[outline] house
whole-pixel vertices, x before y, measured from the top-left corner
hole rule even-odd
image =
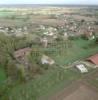
[[[87,31],[85,32],[85,36],[90,40],[91,40],[95,39],[94,30],[95,29],[93,29],[89,26]]]
[[[46,32],[42,33],[47,36],[52,36],[56,35],[57,31],[57,29],[53,27],[48,27],[46,30]]]
[[[52,65],[56,62],[49,57],[45,55],[43,55],[41,59],[41,63],[43,64],[47,64]]]
[[[87,73],[88,71],[88,70],[85,66],[84,64],[79,64],[75,66],[77,67],[76,68],[82,73]]]
[[[86,60],[91,62],[92,63],[96,65],[98,65],[98,54],[97,54],[95,55],[94,55],[86,59]]]
[[[64,40],[68,40],[68,34],[69,33],[65,32],[63,38]]]
[[[29,54],[32,50],[32,49],[28,47],[26,48],[20,49],[14,52],[14,57],[17,59],[24,59],[25,56]]]
[[[46,48],[48,44],[48,39],[45,37],[40,40],[43,46]]]
[[[44,25],[40,25],[40,29],[45,30],[45,26]]]

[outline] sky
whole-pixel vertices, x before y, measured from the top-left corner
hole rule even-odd
[[[98,0],[0,0],[0,4],[85,4],[94,5],[98,5]]]

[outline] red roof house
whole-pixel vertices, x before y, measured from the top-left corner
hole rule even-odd
[[[86,59],[96,65],[98,65],[98,54],[94,55]]]
[[[20,49],[14,52],[15,59],[16,58],[20,58],[21,56],[21,58],[25,56],[27,54],[31,52],[32,50],[32,49],[28,47],[26,48]]]

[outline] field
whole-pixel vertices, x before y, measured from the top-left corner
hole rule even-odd
[[[53,53],[57,56],[53,56],[53,57],[59,65],[64,65],[69,64],[77,60],[81,60],[85,59],[90,56],[97,53],[98,51],[97,43],[96,45],[94,45],[94,41],[92,41],[84,40],[80,38],[80,39],[73,40],[71,41],[72,45],[72,47],[66,48],[66,46],[64,47],[60,47],[62,48],[61,54],[60,55],[58,54]],[[62,44],[60,45],[62,46]]]
[[[93,86],[97,91],[98,89],[98,72],[96,71],[91,77],[89,76],[86,80],[89,84]]]
[[[14,12],[10,12],[0,11],[0,17],[5,17],[10,16],[14,14]]]
[[[73,91],[75,92],[71,94],[64,99],[62,100],[84,100],[82,99],[89,100],[97,100],[98,98],[97,92],[94,91],[89,87],[81,85],[76,91]]]
[[[80,84],[76,83],[75,85],[70,86],[70,88],[64,90],[60,96],[60,94],[48,100],[97,100],[98,98],[98,96],[96,90],[93,89],[89,86],[84,84]]]
[[[73,15],[73,18],[77,19],[75,20],[80,20],[85,19],[87,21],[94,21],[98,20],[94,17],[89,17],[78,15]]]
[[[3,82],[6,78],[6,76],[4,71],[1,67],[0,70],[0,83],[2,83],[2,80]]]
[[[86,100],[94,100],[92,99],[97,100],[98,98],[98,96],[96,92],[94,92],[89,88],[84,86],[80,86],[80,88],[76,90],[73,94],[69,96],[62,100],[73,100],[71,99],[76,100],[83,100],[84,97],[85,99]]]
[[[26,84],[22,85],[18,87],[13,88],[13,89],[10,95],[12,99],[13,100],[13,99],[15,100],[19,99],[16,97],[20,97],[21,99],[22,100],[27,100],[27,98],[30,100],[36,100],[32,98],[35,98],[33,97],[32,96],[34,91],[36,93],[36,97],[38,97],[35,99],[40,99],[40,100],[42,99],[43,100],[44,96],[43,98],[44,94],[46,97],[46,95],[48,96],[55,92],[56,91],[57,91],[68,85],[74,80],[77,80],[79,77],[79,73],[77,73],[71,70],[68,70],[66,71],[59,68],[55,68],[51,70],[47,71],[49,72],[46,72],[44,76],[43,75],[40,77],[36,79],[35,79],[32,81]],[[25,92],[23,93],[27,95],[23,95],[22,97],[22,94],[20,93]]]
[[[98,80],[97,82],[93,80],[97,78],[93,77],[96,76],[96,73],[98,76],[97,72],[98,74],[98,69],[95,70],[92,70],[94,71],[87,73],[89,74],[86,74],[81,78],[79,80],[75,81],[67,87],[63,88],[62,91],[59,91],[54,94],[56,95],[54,95],[47,99],[50,100],[97,100],[98,98],[98,82],[97,84]]]
[[[5,74],[4,68],[3,70],[1,66],[0,67],[1,67],[0,70],[0,97],[3,93],[1,92],[5,89],[5,85],[4,85],[7,78]],[[4,86],[4,87],[3,88],[3,86]]]

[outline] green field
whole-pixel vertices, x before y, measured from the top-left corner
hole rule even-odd
[[[56,54],[56,56],[53,56],[53,57],[58,64],[63,65],[70,64],[75,61],[78,60],[85,59],[90,56],[94,54],[98,53],[98,48],[97,43],[96,45],[94,41],[90,41],[81,39],[76,39],[78,40],[74,40],[72,41],[72,45],[71,49],[70,47],[66,49],[65,47],[61,53],[61,55]]]
[[[0,66],[1,67],[0,70],[0,100],[1,100],[1,96],[3,93],[4,88],[5,90],[5,85],[4,85],[7,78],[6,77],[4,69]],[[4,97],[6,95],[5,93]],[[3,86],[4,86],[4,87],[3,88]]]
[[[6,76],[4,71],[1,67],[0,69],[0,83],[6,79]]]
[[[10,95],[12,99],[13,100],[35,100],[39,98],[44,96],[48,97],[49,95],[53,95],[53,93],[62,89],[66,86],[67,86],[73,82],[71,81],[73,81],[77,80],[80,76],[80,74],[72,70],[65,70],[58,68],[53,68],[55,69],[51,69],[47,71],[46,72],[45,74],[35,79],[34,79],[26,84],[23,84],[12,89],[11,93],[10,94]],[[35,99],[34,97],[35,95]]]
[[[15,12],[12,12],[8,11],[10,12],[0,11],[0,17],[2,17],[2,18],[11,16],[15,14]]]

